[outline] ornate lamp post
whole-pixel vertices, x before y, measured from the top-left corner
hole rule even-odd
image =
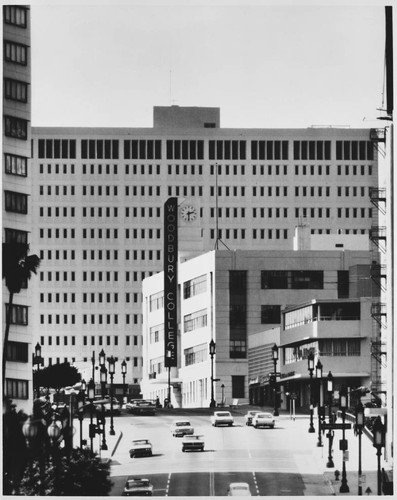
[[[222,382],[221,386],[222,396],[222,408],[224,405],[224,392],[225,386]]]
[[[315,429],[313,423],[313,390],[312,383],[314,367],[314,354],[312,350],[308,355],[308,367],[310,378],[310,423],[308,431],[310,433],[314,433]]]
[[[82,425],[84,417],[84,407],[85,399],[86,383],[84,379],[83,379],[81,383],[81,387],[79,392],[76,397],[77,404],[78,416],[80,426],[80,448],[82,448],[83,444],[83,430]]]
[[[90,403],[90,420],[89,431],[90,443],[91,453],[93,450],[93,440],[96,433],[96,427],[93,423],[93,403],[95,396],[95,384],[93,379],[91,378],[88,384],[88,393],[87,397]]]
[[[38,374],[39,376],[40,367],[43,363],[43,361],[41,355],[41,347],[40,343],[37,342],[36,346],[35,347],[35,352],[33,358],[33,365],[36,366],[36,388],[35,386],[36,392],[36,397],[39,398],[40,396],[40,384]]]
[[[103,351],[103,348],[99,354],[99,365],[101,366],[105,365],[106,357],[104,350]]]
[[[123,360],[123,362],[121,364],[122,375],[123,381],[123,400],[125,396],[125,381],[127,370],[127,364],[125,360]]]
[[[361,439],[365,421],[364,414],[364,408],[360,400],[355,409],[355,419],[356,417],[355,426],[355,431],[358,435],[359,445],[358,452],[358,495],[362,497],[362,472],[361,455],[362,451],[361,444]]]
[[[346,386],[342,385],[339,392],[339,405],[342,412],[342,421],[343,427],[342,431],[343,435],[341,444],[340,448],[344,453],[348,448],[348,443],[345,437],[345,424],[346,410],[348,405],[347,400],[347,393]],[[340,492],[345,493],[350,491],[347,483],[346,470],[346,461],[343,455],[342,472],[342,477],[341,481]]]
[[[319,386],[319,394],[318,407],[317,405],[318,411],[318,441],[317,445],[318,447],[322,447],[323,445],[321,435],[321,425],[324,415],[324,408],[322,404],[322,374],[323,366],[319,359],[316,365],[316,380],[318,380]]]
[[[110,430],[109,434],[111,435],[115,435],[113,417],[113,382],[115,371],[115,364],[116,360],[112,355],[108,360],[108,369],[110,377],[110,420],[111,418]]]
[[[210,407],[215,407],[216,403],[214,397],[214,378],[213,374],[214,370],[214,364],[213,359],[216,352],[216,344],[212,338],[209,344],[209,352],[211,359],[211,396]]]
[[[278,354],[278,347],[275,343],[272,348],[272,356],[274,367],[274,416],[279,416],[278,407],[278,400],[277,402],[278,397],[277,386],[276,382],[277,378],[277,363],[279,355]]]
[[[59,479],[60,469],[59,471],[60,463],[59,450],[58,445],[58,441],[62,432],[62,429],[56,421],[53,415],[53,419],[47,430],[47,432],[53,446],[53,456],[55,468],[54,494],[54,495],[58,495],[59,483]]]
[[[381,496],[381,465],[380,460],[382,447],[385,447],[385,427],[379,415],[375,420],[373,427],[373,445],[377,450],[377,494]]]
[[[105,410],[103,402],[101,405],[101,414],[100,418],[97,411],[97,417],[98,429],[99,433],[102,433],[102,439],[101,450],[107,450],[105,427],[106,422],[105,415]],[[107,374],[107,370],[104,364],[102,364],[100,369],[100,373],[101,393],[102,399],[105,397],[106,393]],[[105,355],[103,351],[100,353],[100,361],[102,360],[105,361]],[[103,358],[101,358],[102,353],[103,353]]]
[[[333,384],[333,376],[330,370],[327,377],[327,390],[328,396],[329,418],[329,425],[333,424],[332,409]],[[328,461],[326,465],[327,468],[333,468],[334,464],[332,456],[332,446],[334,435],[334,431],[331,429],[329,429],[327,435],[329,442],[328,457]]]

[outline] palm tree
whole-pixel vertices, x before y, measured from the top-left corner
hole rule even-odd
[[[4,337],[2,364],[2,373],[4,388],[5,386],[5,377],[7,352],[9,333],[12,315],[12,309],[14,294],[19,293],[22,288],[26,288],[28,280],[32,277],[32,273],[36,273],[40,263],[40,258],[36,255],[28,255],[29,249],[29,245],[25,243],[12,242],[2,244],[2,276],[9,292],[9,300],[6,315],[6,321]]]

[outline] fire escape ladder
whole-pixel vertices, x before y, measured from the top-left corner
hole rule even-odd
[[[370,139],[374,147],[383,158],[385,157],[385,151],[381,148],[380,144],[385,143],[386,141],[386,128],[382,129],[371,129],[370,132]]]
[[[386,265],[382,264],[373,263],[371,266],[370,273],[371,278],[381,291],[385,292],[386,290]]]
[[[369,190],[370,200],[373,205],[384,215],[386,214],[386,188],[370,188]]]
[[[373,319],[375,319],[380,326],[385,329],[387,325],[386,324],[386,304],[378,302],[375,302],[371,304],[371,315]]]
[[[372,226],[369,232],[369,237],[372,242],[384,253],[386,252],[386,227],[382,226]]]

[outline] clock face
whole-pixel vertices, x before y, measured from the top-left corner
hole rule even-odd
[[[186,221],[187,222],[191,222],[197,219],[197,212],[196,208],[190,205],[185,205],[187,206],[182,207],[180,213],[182,220]]]

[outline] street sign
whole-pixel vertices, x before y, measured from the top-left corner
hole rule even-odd
[[[362,485],[366,483],[366,476],[365,474],[361,474],[360,476],[359,474],[359,485]]]
[[[339,448],[341,451],[345,451],[348,450],[348,441],[345,439],[340,439],[339,444]]]
[[[281,376],[281,372],[273,372],[269,373],[269,375],[270,376],[274,375],[279,377]]]
[[[219,378],[214,378],[213,381],[216,382],[222,380]]]
[[[343,462],[349,461],[349,451],[343,451]]]
[[[351,429],[352,426],[351,423],[344,423],[346,424],[340,423],[335,423],[331,424],[327,423],[322,423],[321,426],[322,429],[327,430],[331,430],[329,429],[336,430]]]
[[[297,398],[297,394],[295,393],[291,393],[290,397],[292,398],[290,399],[296,400]]]

